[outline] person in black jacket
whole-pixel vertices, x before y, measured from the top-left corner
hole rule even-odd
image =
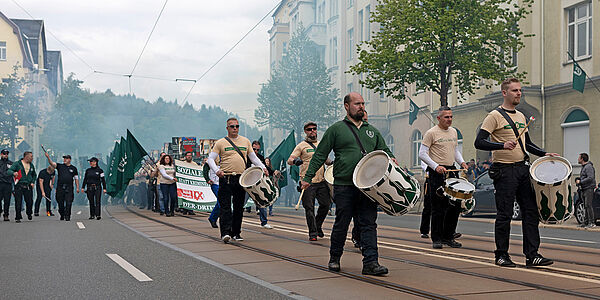
[[[7,174],[7,170],[12,166],[13,162],[8,159],[9,152],[7,149],[3,149],[0,153],[0,204],[3,202],[3,206],[0,205],[0,213],[3,212],[4,221],[9,221],[9,210],[11,198],[12,190],[13,177]]]
[[[38,177],[36,184],[36,199],[34,207],[34,216],[39,216],[39,211],[42,199],[45,199],[46,207],[46,216],[54,216],[51,210],[51,192],[54,185],[54,181],[56,172],[52,166],[49,166],[45,169],[43,169],[39,172]]]
[[[94,216],[97,220],[101,220],[101,197],[103,192],[106,193],[106,184],[104,176],[104,172],[98,165],[98,159],[95,157],[93,157],[88,160],[90,163],[90,167],[86,170],[82,186],[82,191],[86,192],[89,203],[90,211],[90,215],[89,219],[94,219]]]

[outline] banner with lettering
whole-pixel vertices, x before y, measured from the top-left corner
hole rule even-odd
[[[212,211],[217,201],[216,195],[212,192],[210,184],[207,183],[202,174],[202,167],[195,163],[188,163],[184,161],[175,160],[176,166],[177,191],[179,207],[191,210],[200,211]],[[251,198],[244,207],[248,207],[254,204]]]

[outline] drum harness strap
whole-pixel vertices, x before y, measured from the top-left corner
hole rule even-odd
[[[511,127],[512,128],[515,135],[518,139],[518,142],[524,154],[524,160],[528,163],[530,159],[528,153],[527,153],[523,144],[521,138],[519,138],[519,134],[515,124],[514,122],[508,115],[501,107],[497,107],[496,110],[504,117]]]
[[[227,137],[224,137],[234,148],[236,151],[242,158],[245,164],[246,169],[247,168],[249,167],[245,157],[244,156],[239,148],[234,144],[230,138],[226,136]]]
[[[353,134],[360,148],[362,155],[365,156],[367,155],[367,153],[365,149],[362,144],[362,143],[359,138],[358,135],[352,127],[352,126],[349,121],[344,120],[344,122],[348,127]]]

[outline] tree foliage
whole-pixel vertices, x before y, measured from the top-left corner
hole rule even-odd
[[[17,126],[21,126],[26,125],[31,126],[35,126],[39,124],[39,107],[40,99],[45,98],[45,92],[41,91],[36,91],[32,88],[33,83],[18,75],[20,67],[17,65],[13,67],[13,72],[6,78],[2,79],[0,83],[0,105],[2,108],[2,113],[0,113],[0,145],[11,147],[14,150],[16,146],[16,140],[18,131]]]
[[[526,36],[519,28],[518,23],[530,13],[533,0],[484,0],[381,0],[370,21],[380,24],[381,30],[374,35],[371,41],[364,42],[359,50],[359,63],[350,68],[352,73],[367,75],[360,83],[379,92],[384,92],[398,100],[405,99],[403,88],[408,84],[415,83],[417,90],[430,90],[440,95],[441,105],[447,105],[447,96],[451,81],[458,87],[458,93],[462,99],[479,88],[480,79],[489,79],[500,81],[511,76],[523,78],[526,73],[517,71],[512,62],[513,53],[523,48],[522,37]]]
[[[217,106],[210,106],[202,105],[198,110],[188,103],[182,106],[175,101],[169,103],[160,97],[154,102],[149,102],[134,95],[116,95],[109,89],[104,92],[91,92],[81,87],[82,82],[72,74],[64,81],[62,93],[57,99],[41,138],[42,144],[47,145],[57,153],[74,153],[76,148],[80,154],[109,153],[114,145],[114,141],[126,133],[129,128],[138,140],[146,150],[159,149],[174,136],[193,136],[201,138],[219,138],[226,135],[226,118],[235,116]],[[248,127],[247,132],[249,138],[258,138],[261,134],[255,127]],[[247,125],[242,123],[242,127]]]
[[[332,124],[338,117],[337,115],[341,107],[338,100],[338,90],[333,88],[333,84],[326,67],[319,55],[317,45],[310,40],[303,27],[300,27],[291,37],[286,55],[273,71],[271,78],[262,87],[258,97],[259,106],[255,111],[255,117],[259,126],[267,125],[287,131],[295,130],[297,140],[300,140],[303,129],[303,124],[309,120],[325,126]]]

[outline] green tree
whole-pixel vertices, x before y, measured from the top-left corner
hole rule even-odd
[[[262,87],[258,95],[259,107],[254,111],[257,124],[261,126],[267,125],[287,131],[295,130],[297,140],[301,140],[301,135],[303,131],[303,124],[309,120],[327,126],[336,121],[341,106],[338,100],[338,90],[334,88],[326,67],[319,55],[318,46],[310,40],[302,25],[290,38],[287,54],[273,71],[271,78]]]
[[[370,21],[381,24],[381,30],[373,35],[372,40],[363,43],[358,51],[360,62],[350,68],[352,74],[365,74],[365,79],[360,83],[378,92],[383,92],[398,100],[405,99],[403,89],[408,84],[415,83],[418,90],[427,89],[436,93],[440,96],[441,105],[447,105],[447,95],[452,83],[457,86],[460,97],[474,93],[481,78],[499,81],[511,76],[523,78],[526,72],[518,72],[512,61],[513,55],[523,47],[522,37],[526,36],[519,28],[518,23],[530,13],[533,0],[485,0],[381,0]]]
[[[39,117],[39,105],[40,99],[44,96],[44,92],[40,91],[34,91],[31,87],[34,85],[29,81],[18,75],[20,67],[15,65],[11,74],[0,82],[0,101],[3,112],[0,115],[0,144],[12,148],[12,153],[15,153],[18,131],[17,126],[37,126]]]

